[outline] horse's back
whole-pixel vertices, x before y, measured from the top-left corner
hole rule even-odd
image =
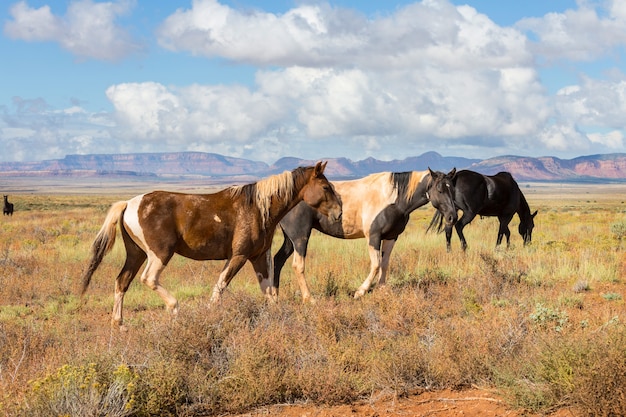
[[[462,170],[457,172],[454,180],[455,190],[455,204],[463,211],[469,210],[476,214],[484,206],[487,196],[487,187],[485,179],[483,175],[477,172],[468,170]]]
[[[467,170],[463,170],[456,173],[455,184],[455,202],[462,210],[469,209],[475,214],[487,216],[497,216],[505,212],[514,212],[519,203],[519,187],[509,172],[502,171],[494,175],[486,175],[473,171]]]
[[[489,216],[494,216],[510,214],[514,213],[519,205],[520,197],[520,191],[517,183],[509,172],[502,171],[492,176],[485,176],[487,185],[488,195],[488,202],[481,214]]]
[[[124,216],[125,226],[130,229],[137,242],[145,249],[161,248],[168,251],[172,249],[184,256],[194,259],[227,259],[233,247],[221,244],[213,246],[213,242],[231,242],[238,226],[237,218],[242,216],[243,210],[234,203],[229,193],[201,194],[190,194],[162,191],[155,191],[137,196],[128,201],[128,206]],[[253,213],[249,212],[247,217],[254,219]]]
[[[340,196],[342,205],[341,233],[343,238],[351,239],[364,238],[369,232],[369,228],[378,214],[387,207],[395,203],[399,192],[396,190],[392,181],[392,172],[382,172],[373,174],[357,180],[338,182],[333,182],[336,192]]]

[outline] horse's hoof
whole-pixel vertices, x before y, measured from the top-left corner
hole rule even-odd
[[[354,299],[358,299],[362,297],[365,293],[365,291],[363,290],[357,290],[354,295]]]
[[[168,308],[172,316],[175,317],[178,315],[179,311],[179,306],[177,302],[174,307],[170,308]]]

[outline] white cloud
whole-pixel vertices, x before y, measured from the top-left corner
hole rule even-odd
[[[626,79],[614,81],[604,81],[596,80],[584,77],[579,85],[563,88],[555,95],[555,108],[562,119],[570,123],[583,127],[608,127],[618,129],[626,129],[626,121],[623,116],[626,112]]]
[[[540,146],[551,152],[558,151],[556,152],[577,151],[587,151],[589,148],[589,142],[585,134],[579,131],[573,125],[554,124],[545,127],[542,132],[539,133],[538,137]],[[527,145],[533,146],[532,143]]]
[[[115,2],[94,3],[90,0],[77,0],[69,3],[65,17],[55,16],[47,5],[39,8],[31,8],[26,1],[21,1],[13,5],[10,9],[10,13],[13,19],[4,24],[4,33],[11,38],[32,42],[48,41],[57,43],[63,48],[80,57],[111,61],[115,61],[140,50],[142,46],[131,38],[129,33],[115,22],[118,17],[127,14],[135,3],[131,0]]]
[[[271,130],[273,123],[278,121],[283,114],[284,110],[277,99],[237,86],[230,87],[193,85],[180,88],[170,88],[154,82],[130,83],[112,86],[105,92],[115,108],[118,122],[117,134],[123,137],[147,141],[166,142],[179,145],[188,142],[218,143],[225,141],[244,143]]]
[[[387,73],[349,69],[289,67],[283,70],[264,71],[257,74],[257,84],[253,90],[240,86],[207,86],[169,87],[156,83],[130,83],[111,86],[107,91],[107,96],[114,106],[118,126],[114,135],[134,140],[195,148],[221,146],[228,141],[232,148],[270,141],[276,146],[284,145],[297,150],[299,141],[307,141],[313,148],[333,138],[352,138],[359,143],[368,143],[369,149],[375,149],[374,142],[403,143],[407,141],[426,144],[436,138],[441,142],[455,143],[467,137],[515,138],[537,133],[550,114],[547,100],[533,70],[529,68],[511,68],[471,73],[456,71],[424,71],[418,74],[408,70]],[[501,144],[507,139],[493,139],[490,145]]]
[[[621,151],[623,151],[626,144],[624,141],[624,136],[623,132],[619,131],[612,131],[605,133],[592,133],[588,135],[590,141],[595,144],[600,144],[606,147],[606,148]]]
[[[386,17],[370,20],[353,11],[322,4],[307,4],[299,6],[281,15],[262,12],[243,12],[224,5],[215,0],[194,0],[191,9],[178,11],[166,19],[157,32],[160,44],[169,49],[177,51],[189,51],[194,54],[209,57],[222,57],[229,60],[264,65],[321,67],[330,66],[341,66],[378,69],[384,71],[391,69],[436,66],[451,68],[489,68],[531,63],[531,57],[524,48],[525,37],[515,29],[499,27],[469,6],[456,7],[445,1],[432,1],[411,4]]]
[[[563,13],[551,13],[539,18],[528,18],[520,20],[516,25],[518,29],[529,32],[535,39],[531,46],[532,50],[549,62],[555,60],[564,59],[576,61],[589,61],[611,53],[615,47],[626,45],[626,7],[622,0],[612,0],[601,3],[578,1],[579,8],[575,10],[568,10]],[[597,9],[595,5],[608,7]]]
[[[29,100],[18,97],[13,97],[13,109],[4,108],[3,116],[0,120],[0,138],[5,152],[12,155],[12,160],[39,160],[61,158],[68,154],[86,153],[93,152],[94,147],[100,152],[119,152],[119,144],[112,140],[110,133],[111,117],[105,114],[91,114],[81,108],[73,107],[59,111],[51,109],[50,105],[42,99]]]

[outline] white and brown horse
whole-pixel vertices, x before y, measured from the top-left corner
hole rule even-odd
[[[457,219],[457,211],[454,205],[454,191],[452,182],[456,169],[447,174],[430,170],[419,172],[381,172],[356,180],[331,182],[342,203],[342,221],[333,223],[305,205],[299,204],[281,220],[280,226],[284,234],[284,242],[274,257],[274,283],[278,289],[281,270],[289,256],[294,252],[293,266],[304,302],[310,299],[310,294],[305,277],[305,260],[308,242],[313,228],[336,238],[347,239],[366,238],[371,262],[370,273],[355,293],[355,298],[362,296],[370,287],[375,277],[380,285],[385,284],[391,251],[398,237],[404,230],[409,220],[410,213],[430,201],[434,207],[442,212],[447,223],[454,224]]]
[[[159,276],[174,254],[197,260],[227,260],[212,293],[211,302],[216,302],[233,277],[247,261],[251,262],[262,290],[270,298],[277,297],[277,290],[271,283],[268,267],[271,262],[271,244],[277,224],[289,210],[302,201],[329,218],[330,223],[337,221],[341,216],[341,205],[330,184],[323,173],[326,163],[318,163],[313,167],[302,167],[263,179],[256,183],[228,188],[213,194],[188,194],[159,191],[137,196],[129,200],[114,203],[93,243],[91,260],[82,278],[82,295],[86,291],[93,274],[106,254],[112,249],[115,239],[118,222],[126,249],[126,261],[116,280],[112,325],[121,326],[123,320],[122,313],[124,295],[133,279],[147,258],[147,264],[141,276],[141,281],[159,294],[170,311],[178,312],[178,302],[168,291],[159,284]]]

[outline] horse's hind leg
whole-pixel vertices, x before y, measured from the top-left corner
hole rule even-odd
[[[280,274],[283,267],[289,257],[294,251],[294,247],[292,242],[289,236],[283,231],[284,240],[282,245],[276,253],[273,260],[274,266],[273,277],[274,275],[274,285],[278,290],[280,283]]]
[[[397,240],[384,240],[382,243],[382,256],[381,269],[379,281],[379,285],[381,286],[385,285],[389,266],[391,252]]]
[[[124,265],[116,279],[114,298],[114,305],[112,315],[111,323],[113,327],[118,327],[123,330],[122,324],[123,320],[122,312],[124,296],[130,284],[146,259],[146,254],[135,244],[132,242],[126,242],[127,257]]]
[[[245,263],[247,261],[247,257],[242,255],[235,255],[228,260],[225,265],[223,269],[213,290],[212,297],[211,295],[210,303],[213,304],[219,301],[223,292],[230,282],[234,276],[241,268]]]

